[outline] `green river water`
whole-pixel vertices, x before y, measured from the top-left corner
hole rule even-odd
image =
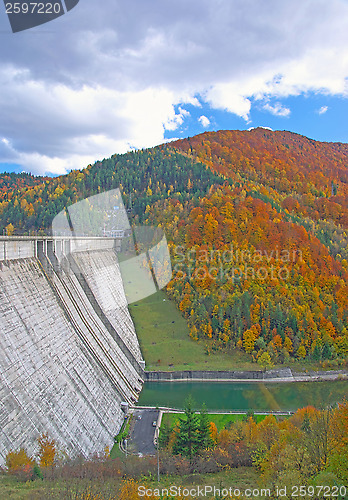
[[[241,383],[221,382],[151,382],[145,383],[138,404],[146,406],[165,406],[177,408],[183,408],[185,399],[191,394],[195,402],[195,407],[200,408],[204,402],[207,408],[213,410],[221,409],[232,410],[290,410],[294,411],[305,406],[312,405],[318,408],[324,408],[348,398],[348,381],[317,381],[314,382],[266,383],[245,382]]]

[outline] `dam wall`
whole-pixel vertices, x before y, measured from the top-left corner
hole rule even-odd
[[[93,296],[101,307],[114,330],[122,339],[126,346],[138,362],[142,360],[142,356],[140,350],[133,322],[130,315],[125,295],[123,290],[119,285],[122,281],[121,273],[116,254],[111,248],[110,250],[79,252],[71,255],[83,275]]]
[[[86,457],[113,445],[113,438],[119,431],[124,419],[121,402],[135,403],[141,390],[144,377],[142,356],[126,304],[122,282],[119,278],[113,240],[70,242],[65,239],[46,239],[38,237],[32,240],[28,239],[0,240],[0,247],[3,251],[0,255],[0,465],[3,465],[8,451],[25,447],[31,455],[37,452],[36,439],[44,432],[56,440],[58,447],[72,457],[80,455]],[[114,283],[105,287],[95,285],[92,278],[88,278],[101,308],[97,310],[72,269],[56,266],[57,262],[61,264],[72,249],[78,250],[78,259],[82,269],[93,274],[102,273],[104,266],[108,267],[106,275]],[[118,330],[113,333],[104,325],[102,315],[110,316],[112,323]],[[125,356],[122,347],[123,340],[133,358]],[[93,252],[93,259],[81,257],[85,253]],[[119,300],[120,307],[110,306],[112,300]]]
[[[12,260],[33,257],[35,256],[35,243],[33,240],[29,240],[13,239],[9,240],[2,237],[0,240],[0,261],[5,260]]]
[[[120,249],[120,239],[107,238],[71,237],[56,237],[38,236],[34,237],[26,236],[16,236],[10,237],[0,236],[0,261],[7,260],[15,260],[32,257],[36,257],[41,249],[46,256],[51,248],[59,261],[70,253],[77,252],[117,249]]]
[[[207,370],[203,371],[197,370],[171,371],[173,372],[159,371],[149,371],[145,372],[145,378],[146,382],[199,382],[210,381],[233,382],[250,381],[254,382],[281,381],[291,381],[295,379],[290,368],[281,368],[281,369],[265,371],[211,371]]]
[[[264,376],[263,371],[212,371],[187,370],[183,371],[175,371],[171,372],[161,371],[152,371],[146,372],[146,382],[169,382],[180,381],[184,382],[193,381],[214,381],[253,380],[251,381],[263,380]]]

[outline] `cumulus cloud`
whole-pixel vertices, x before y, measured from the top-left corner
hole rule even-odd
[[[283,117],[287,117],[289,116],[291,112],[289,108],[284,107],[281,103],[277,102],[273,105],[266,103],[263,107],[264,110],[267,111],[276,116]]]
[[[251,103],[249,99],[242,94],[242,89],[235,83],[230,83],[226,84],[217,84],[206,92],[205,97],[208,103],[214,108],[225,110],[235,114],[243,118],[247,121],[249,120],[249,115],[251,107]]]
[[[198,119],[198,120],[204,128],[206,128],[210,125],[210,121],[209,118],[204,115],[201,115]]]
[[[344,0],[270,0],[265,4],[258,1],[212,0],[155,0],[122,2],[118,0],[107,0],[97,5],[93,0],[84,0],[67,14],[48,24],[15,35],[10,32],[7,16],[0,16],[0,29],[3,33],[0,61],[0,134],[12,147],[0,144],[1,159],[19,163],[34,172],[54,171],[59,173],[71,168],[81,168],[88,162],[130,149],[155,145],[164,141],[166,131],[175,131],[183,125],[188,115],[185,106],[205,105],[232,113],[249,122],[252,107],[256,105],[277,116],[289,116],[290,110],[281,104],[283,98],[312,92],[328,95],[348,96],[348,3]]]
[[[0,105],[3,115],[10,116],[14,99],[17,105],[17,110],[11,120],[2,123],[3,149],[2,161],[23,164],[28,170],[42,174],[46,172],[61,174],[73,168],[81,168],[97,159],[128,151],[132,148],[150,147],[163,141],[165,130],[177,130],[189,113],[182,108],[176,113],[173,103],[175,99],[171,91],[164,89],[148,89],[141,91],[130,92],[114,90],[99,86],[91,87],[87,85],[80,88],[72,88],[66,85],[31,80],[29,75],[21,75],[19,82],[8,69],[6,79],[11,85],[11,101],[4,94],[0,95]],[[21,136],[15,132],[23,128]]]
[[[186,118],[190,116],[190,113],[185,109],[181,107],[179,107],[179,113],[173,114],[172,112],[172,116],[169,116],[167,120],[164,124],[166,130],[171,130],[171,131],[175,130],[182,125],[185,119]]]

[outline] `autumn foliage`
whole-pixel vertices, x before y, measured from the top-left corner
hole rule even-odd
[[[348,476],[347,460],[348,452],[348,402],[342,402],[335,407],[321,410],[309,406],[298,410],[289,417],[269,415],[257,422],[252,412],[240,420],[231,421],[218,430],[214,423],[209,426],[210,442],[190,457],[174,453],[179,426],[174,425],[166,434],[167,444],[161,442],[160,457],[160,473],[162,478],[169,474],[180,478],[189,474],[213,473],[239,467],[252,468],[257,471],[260,479],[260,485],[271,489],[276,483],[287,487],[290,492],[292,484],[310,485],[317,484],[324,478],[332,484],[340,485],[347,484]],[[145,485],[153,491],[157,486],[157,481],[153,480],[157,470],[156,458],[128,456],[127,460],[101,455],[90,459],[56,460],[50,470],[43,468],[43,480],[58,479],[60,484],[66,480],[66,496],[83,500],[101,500],[107,499],[129,500],[138,498],[138,486]],[[23,449],[16,452],[10,452],[6,458],[7,472],[12,475],[17,469],[22,471],[18,478],[25,481],[33,478],[25,471],[33,465],[33,461]],[[49,441],[46,436],[42,436],[44,442]]]
[[[241,350],[263,368],[296,360],[309,360],[326,365],[341,366],[348,356],[348,145],[338,143],[322,143],[288,132],[274,132],[260,128],[249,131],[224,131],[207,133],[147,150],[118,155],[54,179],[38,178],[26,175],[4,174],[0,176],[0,231],[16,234],[49,232],[53,217],[65,207],[95,193],[120,187],[133,223],[159,225],[165,230],[172,256],[173,278],[167,288],[167,293],[187,320],[191,338],[206,343],[206,352]]]
[[[5,464],[7,470],[9,474],[14,475],[23,479],[30,479],[32,474],[32,470],[34,465],[34,460],[30,457],[28,455],[24,448],[22,448],[17,451],[11,451],[7,454]]]
[[[50,438],[47,433],[43,433],[38,439],[39,453],[38,451],[39,463],[40,467],[51,467],[54,465],[56,454],[56,445],[55,440]]]

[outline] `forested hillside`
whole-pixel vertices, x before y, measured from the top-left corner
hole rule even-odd
[[[29,186],[33,186],[41,184],[45,181],[50,179],[47,177],[34,176],[30,174],[23,172],[19,174],[13,173],[8,173],[0,174],[0,191],[5,194],[6,192],[23,188],[28,188]]]
[[[310,358],[317,361],[348,356],[348,146],[341,144],[323,144],[286,132],[271,132],[261,128],[250,132],[228,131],[204,134],[172,144],[230,179],[230,186],[213,186],[207,196],[200,200],[199,206],[169,201],[162,207],[154,208],[152,222],[166,219],[165,225],[172,241],[181,246],[174,251],[177,263],[173,280],[167,289],[189,322],[192,338],[210,338],[207,349],[225,349],[232,346],[249,352],[264,366],[299,358]]]
[[[194,196],[197,200],[206,193],[209,187],[215,183],[223,184],[223,176],[213,172],[203,164],[194,160],[190,157],[166,148],[154,148],[148,150],[133,152],[123,155],[116,155],[81,170],[72,171],[67,175],[51,179],[45,178],[34,184],[30,175],[27,181],[26,187],[21,188],[20,178],[6,189],[0,192],[0,230],[2,231],[11,225],[10,231],[16,234],[28,234],[32,231],[36,231],[40,234],[49,234],[53,217],[66,207],[93,194],[120,187],[124,196],[125,205],[132,208],[132,213],[138,223],[142,221],[147,206],[159,200],[174,196],[182,202],[190,199]],[[3,174],[2,178],[14,177],[16,174]]]
[[[262,366],[302,359],[340,365],[348,356],[348,144],[320,143],[292,133],[256,129],[251,131],[225,131],[208,133],[143,151],[114,156],[62,177],[41,180],[37,183],[29,176],[26,187],[15,180],[0,192],[0,230],[18,234],[27,234],[31,231],[48,232],[53,217],[66,206],[93,194],[121,186],[126,207],[131,208],[132,222],[160,225],[165,229],[173,257],[173,278],[166,290],[187,319],[192,337],[206,344],[206,351],[239,349],[245,351]]]

